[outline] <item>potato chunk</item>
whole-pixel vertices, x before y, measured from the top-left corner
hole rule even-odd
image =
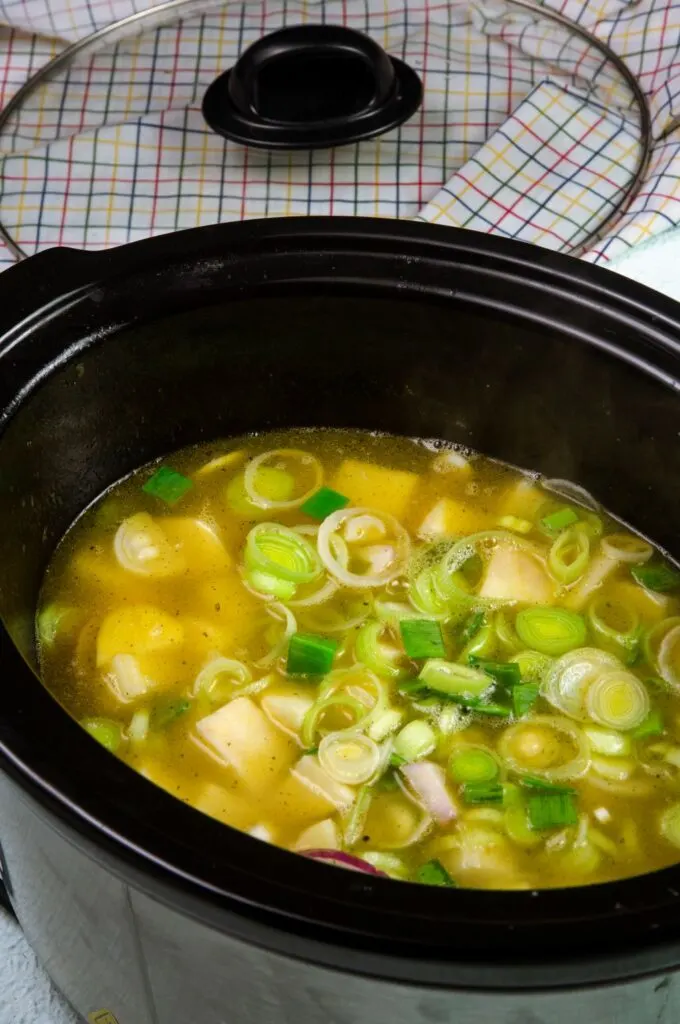
[[[403,518],[413,497],[419,478],[416,473],[392,469],[353,459],[346,459],[340,466],[331,485],[336,490],[349,498],[352,505],[369,508],[390,514],[399,519]]]
[[[271,723],[259,707],[248,697],[239,697],[196,723],[196,730],[200,739],[215,757],[232,767],[248,789],[255,793],[262,793],[280,777],[293,761],[295,746],[286,736]]]

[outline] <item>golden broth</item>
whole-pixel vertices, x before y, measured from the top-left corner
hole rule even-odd
[[[658,554],[602,513],[595,514],[544,489],[540,481],[479,455],[400,438],[347,431],[292,431],[185,449],[156,467],[146,467],[112,489],[79,519],[55,553],[44,583],[37,621],[42,680],[62,705],[120,758],[180,799],[221,821],[289,849],[339,849],[362,858],[396,878],[486,888],[533,888],[604,881],[648,871],[680,860],[680,703],[675,685],[680,681],[680,610],[673,577],[643,575],[663,565]],[[320,490],[327,504],[306,515],[299,500]],[[141,489],[150,481],[170,502]]]

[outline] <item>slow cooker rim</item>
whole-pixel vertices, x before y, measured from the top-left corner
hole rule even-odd
[[[529,265],[541,278],[553,277],[556,288],[577,278],[588,296],[595,294],[601,302],[609,295],[614,305],[640,317],[656,332],[670,328],[669,347],[677,349],[678,322],[677,313],[668,302],[659,302],[656,293],[638,286],[623,288],[623,279],[616,282],[604,271],[521,244],[480,236],[471,238],[471,233],[423,225],[409,225],[350,219],[311,218],[297,223],[289,220],[261,222],[257,225],[222,225],[218,228],[196,229],[173,236],[147,240],[77,261],[86,280],[72,281],[71,297],[79,287],[87,295],[88,285],[116,272],[133,273],[137,264],[146,265],[158,255],[167,258],[169,251],[188,258],[202,256],[200,250],[208,233],[217,234],[236,251],[257,252],[258,246],[285,245],[291,238],[314,249],[309,239],[322,239],[327,249],[330,243],[359,239],[364,246],[372,242],[392,245],[424,242],[433,252],[418,255],[451,262],[473,252],[504,265],[506,273],[525,273]],[[288,859],[287,876],[299,886],[298,893],[320,900],[325,913],[355,902],[357,898],[378,900],[380,914],[387,912],[387,887],[392,897],[396,891],[394,883],[347,875],[269,847],[199,814],[140,778],[130,769],[98,748],[63,712],[23,662],[3,625],[1,647],[15,651],[14,668],[23,679],[15,694],[26,696],[33,690],[34,698],[15,706],[14,717],[26,723],[32,709],[42,708],[41,713],[49,714],[52,725],[84,775],[110,777],[117,793],[131,791],[143,781],[148,790],[145,801],[169,821],[174,818],[179,826],[190,825],[207,838],[209,848],[234,848],[237,859],[256,866],[256,872],[267,878],[276,876],[283,857]],[[540,928],[546,920],[554,922],[562,916],[558,911],[572,910],[574,891],[593,894],[589,914],[580,915],[583,927],[602,913],[614,922],[621,916],[630,895],[638,906],[632,913],[641,919],[663,906],[676,906],[680,895],[680,868],[675,867],[638,878],[587,889],[543,890],[538,893],[503,893],[481,894],[477,891],[435,892],[412,886],[402,886],[400,901],[411,906],[399,911],[404,920],[415,920],[430,913],[441,919],[443,900],[453,908],[454,902],[468,908],[467,920],[479,923],[480,904],[514,907],[522,913],[508,915],[509,936],[517,938],[517,922]],[[0,728],[0,753],[10,773],[45,806],[58,809],[61,820],[71,829],[92,842],[106,835],[113,839],[119,855],[123,852],[148,873],[159,875],[164,884],[178,878],[177,862],[162,866],[163,858],[153,852],[154,840],[147,830],[146,850],[133,851],[129,828],[112,828],[95,813],[85,819],[83,806],[75,807],[63,787],[59,793],[50,783],[48,762],[37,772],[31,768],[29,756],[10,741],[6,717]],[[226,889],[211,877],[212,864],[209,857],[201,878],[193,877],[190,870],[185,876],[186,884],[204,898],[217,891],[226,902],[245,898]],[[328,939],[341,944],[347,936],[337,924],[338,913],[335,920],[326,918],[325,924],[315,923]],[[389,954],[399,960],[400,955],[388,930],[393,916],[388,913],[380,938],[387,944],[391,941],[395,947]],[[649,949],[654,947],[654,921],[650,921]],[[333,877],[334,898],[329,900],[328,889],[331,883],[330,871]],[[603,954],[601,960],[605,976],[610,969],[604,966],[609,954]],[[450,920],[460,926],[463,917],[452,914]],[[7,351],[6,339],[0,339],[0,352]],[[488,951],[480,968],[488,970]],[[534,962],[532,969],[537,985],[539,972]],[[422,947],[433,951],[435,943],[427,943]],[[546,974],[555,968],[552,962],[546,966]],[[91,766],[91,771],[83,772],[82,765]],[[447,944],[440,939],[439,948],[444,949]],[[33,309],[33,324],[39,312]],[[182,847],[176,851],[182,862]],[[675,960],[674,950],[667,954]],[[356,909],[365,913],[366,907]]]

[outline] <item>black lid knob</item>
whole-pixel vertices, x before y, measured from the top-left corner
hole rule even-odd
[[[335,146],[373,137],[400,125],[418,109],[422,99],[422,86],[418,75],[405,63],[389,56],[374,40],[352,29],[334,25],[303,25],[283,29],[264,37],[247,49],[234,67],[216,79],[207,90],[203,103],[203,114],[209,126],[216,132],[245,145],[271,149],[309,149]]]

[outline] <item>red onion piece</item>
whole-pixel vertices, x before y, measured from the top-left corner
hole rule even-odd
[[[457,817],[457,809],[446,786],[443,770],[437,765],[429,761],[422,761],[403,765],[400,769],[419,801],[432,816],[440,823],[448,823]]]
[[[341,851],[330,849],[317,849],[313,850],[305,851],[303,855],[312,859],[330,864],[347,869],[376,876],[384,877],[388,877],[385,873],[377,869],[367,862],[358,857],[352,855]]]

